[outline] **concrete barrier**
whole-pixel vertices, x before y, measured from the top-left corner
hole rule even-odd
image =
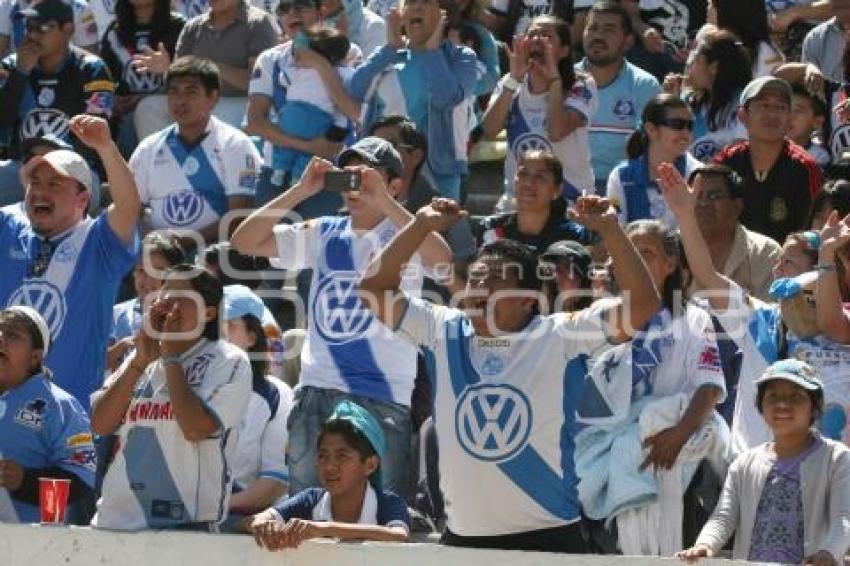
[[[296,550],[273,553],[257,548],[251,538],[246,536],[172,532],[115,533],[84,528],[42,527],[35,525],[0,525],[0,566],[91,566],[96,565],[115,566],[217,566],[232,565],[269,566],[403,566],[618,566],[670,566],[681,563],[673,559],[581,555],[577,556],[527,552],[456,549],[430,544],[339,543],[328,541],[309,541]],[[706,566],[736,563],[726,560],[706,560],[699,563]]]

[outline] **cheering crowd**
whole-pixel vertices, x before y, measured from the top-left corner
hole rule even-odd
[[[266,0],[0,0],[0,522],[39,522],[39,478],[70,480],[67,523],[109,530],[173,529],[247,534],[268,550],[292,549],[310,538],[407,542],[413,534],[438,532],[443,545],[554,552],[703,557],[821,566],[843,564],[850,541],[850,165],[850,0]],[[486,167],[500,170],[488,210],[472,209]]]

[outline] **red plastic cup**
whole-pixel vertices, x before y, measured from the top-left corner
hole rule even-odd
[[[43,524],[64,524],[65,520],[71,480],[69,479],[61,479],[47,478],[41,477],[39,481],[40,509],[40,522]]]

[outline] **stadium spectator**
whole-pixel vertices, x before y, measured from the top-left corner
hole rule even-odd
[[[165,78],[169,109],[176,122],[143,140],[129,160],[142,202],[149,207],[151,213],[144,218],[143,230],[171,229],[179,232],[184,250],[193,250],[200,244],[226,238],[237,222],[236,214],[242,214],[253,205],[257,175],[262,158],[249,138],[242,132],[215,117],[212,110],[220,99],[221,79],[216,65],[210,61],[190,56],[178,59],[171,64]]]
[[[56,149],[63,149],[74,150],[71,145],[53,134],[30,138],[21,143],[21,160],[14,159],[0,160],[0,207],[21,202],[25,194],[25,188],[22,184],[20,177],[21,165],[34,155],[41,155]],[[95,209],[96,194],[93,187],[92,202],[90,206],[90,211]]]
[[[23,211],[0,210],[0,247],[9,251],[0,258],[0,304],[20,304],[32,306],[44,316],[51,331],[52,346],[45,360],[54,373],[54,382],[77,398],[84,407],[88,407],[90,394],[102,383],[106,347],[111,331],[113,306],[121,279],[133,267],[138,251],[137,226],[141,205],[132,175],[111,138],[107,122],[103,118],[82,115],[71,118],[69,126],[76,138],[97,152],[109,179],[113,203],[96,219],[87,218],[86,213],[91,195],[92,173],[81,156],[68,150],[57,150],[30,159],[22,171],[26,192]]]
[[[622,224],[642,219],[656,219],[664,221],[668,226],[675,227],[675,217],[668,211],[656,182],[657,166],[663,162],[674,163],[678,170],[686,177],[701,164],[687,151],[692,141],[694,118],[686,102],[676,96],[668,94],[659,94],[652,98],[643,109],[640,128],[629,137],[626,147],[627,160],[620,163],[608,176],[607,196],[618,210]]]
[[[750,63],[744,47],[731,33],[723,31],[712,31],[704,35],[692,53],[692,60],[687,69],[685,78],[691,90],[685,97],[690,104],[695,117],[694,140],[690,150],[695,158],[703,162],[709,162],[722,148],[735,141],[746,138],[746,130],[739,120],[736,112],[741,92],[751,79]],[[683,78],[669,75],[664,82],[664,90],[673,94],[681,94]]]
[[[315,441],[319,429],[339,401],[348,398],[374,414],[384,428],[388,446],[383,466],[385,488],[406,494],[410,444],[410,403],[416,369],[416,350],[380,326],[355,296],[354,286],[370,260],[412,217],[393,197],[398,193],[403,166],[400,157],[387,141],[376,138],[364,138],[339,156],[346,173],[360,178],[360,189],[342,192],[350,216],[333,216],[289,224],[278,224],[298,203],[322,190],[332,164],[315,157],[297,185],[255,212],[236,230],[231,241],[235,249],[272,258],[277,267],[294,270],[314,269],[307,303],[308,333],[301,357],[301,377],[289,423],[288,461],[293,494],[318,484],[314,465]],[[427,270],[452,262],[450,250],[439,235],[431,235],[420,250],[421,260],[407,275],[404,288],[416,293],[422,287],[423,264]]]
[[[504,42],[508,42],[517,36],[525,35],[535,18],[543,16],[554,16],[564,21],[573,22],[572,5],[568,2],[560,2],[556,0],[490,0],[489,17],[490,28],[494,30]],[[486,22],[488,20],[487,16],[483,16]]]
[[[405,264],[430,231],[442,231],[462,214],[454,202],[440,199],[419,211],[414,220],[376,257],[358,288],[364,302],[385,324],[414,345],[425,347],[432,362],[435,391],[435,422],[440,457],[439,466],[448,519],[442,542],[457,546],[581,553],[586,551],[577,496],[572,434],[573,416],[585,374],[584,360],[609,342],[627,341],[631,335],[622,325],[624,319],[641,328],[658,308],[657,294],[642,260],[617,224],[616,212],[606,199],[580,197],[571,216],[599,234],[618,267],[619,284],[631,300],[624,303],[599,303],[575,315],[537,316],[540,288],[535,256],[523,245],[506,239],[483,246],[471,268],[463,309],[434,306],[408,295],[399,289]],[[493,420],[486,416],[497,407],[511,406],[507,413]],[[504,496],[493,499],[495,491]]]
[[[660,91],[657,79],[625,60],[625,54],[634,42],[630,16],[619,3],[606,1],[594,4],[589,12],[582,40],[585,58],[576,65],[576,70],[588,73],[593,77],[598,91],[598,102],[597,111],[590,121],[590,155],[597,192],[604,193],[607,180],[612,170],[625,156],[625,148],[628,137],[638,128],[640,113],[650,99]]]
[[[825,224],[828,217],[833,211],[837,211],[839,218],[843,218],[850,213],[850,181],[840,179],[825,182],[823,187],[820,192],[816,195],[812,203],[812,210],[808,226],[810,230],[820,231]]]
[[[96,56],[70,44],[74,29],[72,7],[63,0],[44,0],[19,13],[25,22],[26,36],[17,51],[0,61],[0,89],[0,106],[6,110],[0,113],[0,140],[8,147],[9,157],[20,159],[22,142],[28,138],[52,134],[73,145],[76,151],[85,157],[91,167],[101,175],[103,171],[96,155],[84,144],[70,136],[69,117],[84,113],[110,118],[112,110],[115,86],[103,61]]]
[[[563,197],[571,203],[585,191],[591,192],[595,189],[588,134],[588,126],[596,112],[598,101],[595,82],[587,73],[574,70],[569,26],[566,22],[548,17],[534,19],[525,36],[516,38],[510,56],[510,72],[502,78],[492,96],[482,121],[483,135],[494,140],[503,128],[507,128],[508,155],[505,164],[505,190],[496,207],[498,212],[511,212],[516,210],[514,182],[521,154],[529,149],[544,149],[555,154],[561,163],[563,174]]]
[[[266,310],[261,299],[246,287],[239,285],[224,286],[223,328],[225,339],[248,353],[252,374],[252,390],[239,427],[237,445],[233,462],[234,491],[229,503],[231,515],[250,515],[267,509],[287,493],[288,477],[285,455],[287,440],[286,422],[292,407],[292,391],[290,387],[269,373],[269,347],[262,321]]]
[[[392,12],[387,21],[388,42],[369,59],[361,76],[353,78],[349,89],[354,99],[366,100],[365,129],[369,129],[376,120],[386,115],[401,114],[411,119],[420,130],[428,134],[427,170],[441,194],[459,198],[461,177],[467,173],[467,144],[474,120],[472,108],[475,85],[479,79],[476,55],[470,48],[454,45],[444,38],[445,21],[438,0],[418,0],[405,3],[400,18],[397,12]],[[372,68],[383,71],[373,79]],[[403,28],[406,38],[400,36]]]
[[[479,61],[479,65],[484,67],[484,74],[479,79],[475,89],[475,96],[482,96],[492,92],[501,76],[500,71],[499,47],[491,31],[481,23],[482,15],[487,9],[487,0],[462,0],[450,3],[446,8],[447,12],[447,28],[450,34],[455,30],[458,36],[456,43],[464,43],[475,51]]]
[[[578,312],[590,306],[594,298],[591,287],[590,271],[592,262],[591,256],[587,249],[578,242],[567,240],[561,240],[550,245],[540,256],[540,262],[548,268],[548,278],[544,280],[544,288],[550,296],[550,314],[561,311],[568,312]]]
[[[567,203],[562,197],[563,173],[560,160],[550,151],[528,150],[519,156],[515,179],[516,195],[516,212],[492,215],[473,221],[473,232],[479,245],[502,239],[511,239],[529,246],[535,254],[540,254],[550,245],[559,240],[574,240],[584,244],[594,243],[595,236],[590,230],[566,217]]]
[[[835,82],[841,83],[845,77],[844,56],[846,45],[844,31],[850,23],[850,0],[827,0],[831,11],[831,18],[815,27],[805,36],[802,49],[801,62],[814,64],[824,76]]]
[[[830,113],[826,106],[824,98],[818,94],[813,94],[807,90],[800,84],[789,81],[793,87],[791,128],[787,137],[793,142],[805,149],[809,156],[823,169],[829,166],[831,159],[830,153],[821,141],[826,121]]]
[[[708,25],[704,27],[697,36],[697,43],[701,40],[702,35],[714,29],[724,30],[734,34],[743,45],[749,57],[753,78],[771,75],[783,62],[784,57],[778,47],[773,43],[768,23],[766,2],[762,0],[710,0],[708,4],[707,19]]]
[[[263,51],[276,44],[278,35],[273,16],[260,9],[248,4],[247,0],[212,0],[207,11],[193,18],[186,23],[177,41],[176,57],[192,56],[211,60],[219,68],[221,76],[220,98],[214,109],[215,116],[223,122],[233,127],[240,128],[244,119],[250,75],[257,57]],[[165,96],[148,96],[138,104],[134,118],[138,139],[142,140],[152,134],[165,128],[171,121]],[[165,74],[172,60],[163,45],[149,55],[137,58],[137,70]]]
[[[136,64],[136,55],[151,55],[156,50],[164,51],[173,61],[177,40],[185,22],[181,15],[171,12],[170,0],[147,0],[141,1],[117,0],[115,4],[115,18],[105,30],[101,42],[100,53],[117,83],[113,119],[122,151],[126,156],[130,156],[138,143],[133,118],[135,109],[140,100],[146,96],[160,91],[163,85],[162,74],[140,71]]]
[[[844,519],[850,511],[850,453],[845,445],[822,437],[811,429],[824,410],[824,388],[818,373],[809,365],[797,360],[781,360],[770,366],[755,382],[758,389],[757,408],[772,433],[772,441],[739,455],[729,470],[717,507],[693,547],[677,554],[682,560],[693,561],[700,557],[715,556],[734,533],[733,559],[760,562],[833,566],[839,564],[850,546],[850,529]]]
[[[98,528],[129,531],[156,528],[175,528],[213,532],[225,517],[232,483],[237,430],[251,391],[251,371],[245,352],[219,338],[219,310],[223,293],[221,285],[211,274],[194,266],[182,264],[170,269],[159,295],[145,315],[149,321],[138,336],[135,351],[92,397],[92,429],[98,435],[115,434],[119,437],[119,449],[104,480],[101,497],[92,525]]]
[[[78,400],[51,382],[51,371],[44,366],[44,358],[51,346],[50,334],[46,321],[30,307],[14,306],[0,312],[0,395],[5,409],[0,417],[0,522],[38,523],[39,519],[39,478],[70,479],[69,503],[72,507],[89,496],[94,480],[95,464],[94,449],[88,416]]]
[[[25,21],[25,12],[33,7],[34,2],[27,0],[5,0],[0,3],[0,56],[16,51],[24,42],[27,33]],[[71,0],[67,3],[72,7],[74,28],[71,42],[76,46],[89,51],[96,52],[98,46],[99,32],[95,18],[96,14],[87,1],[83,0]]]
[[[773,269],[782,263],[803,243],[795,239],[785,252],[775,240],[745,228],[739,220],[743,207],[743,184],[740,176],[726,166],[712,164],[699,167],[687,180],[697,193],[695,216],[700,231],[708,247],[713,266],[718,272],[736,283],[751,295],[764,301],[770,301],[768,290],[774,278]],[[699,283],[693,279],[688,292],[692,295],[701,290]]]
[[[351,40],[361,51],[364,59],[368,57],[384,44],[386,40],[386,24],[383,18],[365,6],[362,0],[320,0],[323,14],[323,26],[337,29]]]
[[[812,199],[821,188],[821,172],[814,160],[800,147],[785,138],[790,128],[792,92],[786,81],[771,76],[753,80],[744,90],[740,98],[739,120],[746,127],[748,140],[729,146],[714,158],[716,162],[728,166],[743,178],[743,208],[740,221],[744,226],[779,241],[784,241],[788,233],[805,229]]]

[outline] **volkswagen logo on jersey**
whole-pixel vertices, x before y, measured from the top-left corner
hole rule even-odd
[[[456,412],[456,432],[459,443],[474,458],[490,462],[504,461],[512,457],[525,446],[528,440],[532,424],[532,413],[528,399],[520,390],[508,385],[482,384],[466,388],[458,401]]]
[[[20,135],[22,140],[35,137],[44,137],[52,134],[61,139],[66,138],[69,132],[69,120],[67,115],[60,110],[49,108],[43,109],[35,109],[29,112],[24,118],[21,123]]]
[[[67,311],[64,297],[58,288],[47,281],[39,280],[26,280],[18,290],[9,299],[7,306],[21,305],[31,307],[40,313],[47,323],[51,336],[55,339],[61,331]]]
[[[832,155],[837,156],[842,156],[842,154],[850,148],[850,125],[844,124],[837,127],[833,132],[831,139],[830,148]]]
[[[718,150],[717,146],[714,141],[710,139],[702,140],[693,145],[692,154],[698,161],[705,162],[710,160]]]
[[[360,277],[356,272],[342,272],[336,271],[331,276],[326,276],[319,281],[312,306],[313,321],[319,334],[330,343],[343,344],[362,337],[372,321],[371,316],[361,304],[357,295],[356,284]]]
[[[162,83],[161,79],[161,75],[150,73],[137,71],[130,60],[124,66],[123,74],[124,80],[131,92],[138,93],[156,92]]]
[[[521,135],[514,141],[512,151],[517,158],[527,151],[536,150],[551,151],[552,147],[549,141],[543,136],[536,133],[530,132]]]
[[[166,197],[163,209],[163,215],[166,221],[171,225],[180,227],[190,225],[200,218],[204,208],[204,202],[201,196],[190,190],[187,190],[172,194]]]

